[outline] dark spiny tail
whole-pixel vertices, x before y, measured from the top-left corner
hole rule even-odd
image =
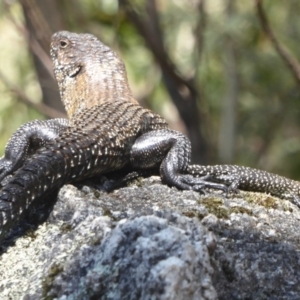
[[[46,151],[34,156],[24,164],[24,166],[17,171],[13,178],[0,192],[0,242],[21,218],[25,212],[31,205],[36,200],[40,197],[44,197],[53,191],[54,188],[59,189],[67,179],[65,169],[66,164],[65,157],[62,153]]]
[[[196,176],[202,176],[209,175],[212,180],[221,183],[231,186],[234,188],[238,188],[250,191],[255,191],[269,193],[275,196],[291,200],[300,207],[300,182],[292,180],[282,176],[257,169],[242,166],[232,165],[218,165],[210,166],[190,165],[187,170],[187,173]]]

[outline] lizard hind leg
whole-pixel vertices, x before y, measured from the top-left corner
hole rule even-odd
[[[28,158],[30,156],[36,152],[36,150],[42,147],[47,143],[55,139],[62,132],[67,128],[69,123],[67,119],[63,119],[57,118],[58,119],[44,120],[35,120],[27,123],[21,126],[12,136],[8,142],[5,148],[5,153],[3,157],[0,157],[0,184],[1,186],[5,185],[7,181],[2,182],[3,179],[10,175],[21,167]]]
[[[156,130],[145,133],[136,140],[131,150],[131,166],[135,169],[148,169],[159,168],[161,177],[164,182],[171,186],[174,186],[182,190],[193,190],[203,192],[203,188],[208,188],[219,189],[227,192],[228,188],[226,185],[209,181],[209,176],[200,177],[196,178],[194,175],[185,174],[190,161],[191,151],[191,145],[189,140],[183,133],[168,129],[161,130]]]

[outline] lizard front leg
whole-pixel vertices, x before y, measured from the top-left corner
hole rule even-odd
[[[0,158],[0,183],[7,176],[11,174],[23,165],[28,156],[34,154],[36,150],[43,146],[48,142],[54,139],[62,132],[68,127],[69,121],[66,119],[56,118],[58,119],[44,120],[37,120],[29,122],[21,126],[12,136],[9,140],[5,148],[5,152],[4,156]]]
[[[162,180],[170,186],[175,186],[180,189],[185,190],[190,190],[201,191],[206,187],[223,190],[227,192],[228,187],[226,185],[213,182],[207,181],[208,177],[197,178],[191,175],[185,173],[190,162],[191,152],[191,145],[189,140],[183,133],[168,129],[162,130],[155,130],[144,134],[137,139],[131,149],[131,166],[135,169],[151,169],[159,167]]]

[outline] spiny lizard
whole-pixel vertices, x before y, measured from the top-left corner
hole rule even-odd
[[[192,189],[200,192],[204,186],[226,190],[226,186],[184,174],[190,161],[191,148],[189,140],[183,134],[169,129],[165,120],[149,110],[142,108],[132,96],[128,83],[125,67],[121,59],[108,47],[91,34],[79,34],[62,31],[53,35],[50,52],[61,97],[70,120],[55,119],[48,121],[34,121],[24,125],[12,136],[5,150],[5,155],[0,161],[0,181],[8,175],[14,173],[0,192],[0,241],[30,207],[34,201],[45,197],[67,183],[76,182],[99,175],[126,168],[133,170],[159,169],[163,182],[181,189]]]
[[[0,161],[0,181],[8,175],[14,174],[0,192],[0,241],[4,237],[30,207],[35,202],[67,183],[77,182],[85,179],[119,170],[159,170],[162,180],[169,185],[182,189],[192,189],[199,192],[206,187],[228,191],[228,186],[232,189],[240,188],[272,193],[276,195],[288,197],[298,201],[299,207],[300,183],[263,171],[237,166],[189,166],[191,150],[190,142],[186,136],[169,128],[165,120],[158,115],[141,107],[131,94],[124,65],[120,58],[108,47],[91,34],[79,34],[62,31],[53,35],[51,45],[51,57],[62,100],[70,120],[57,119],[46,121],[32,121],[20,127],[8,142],[4,156]]]

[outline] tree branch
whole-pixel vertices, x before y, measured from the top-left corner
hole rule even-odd
[[[18,99],[25,103],[27,105],[32,107],[45,116],[51,118],[66,118],[66,114],[60,112],[42,103],[35,103],[21,90],[8,81],[8,80],[0,70],[0,79],[7,87],[10,91],[11,92],[17,95]]]
[[[206,25],[205,3],[205,0],[198,0],[197,7],[197,8],[199,15],[199,21],[198,21],[194,31],[195,40],[196,44],[195,51],[195,64],[199,66],[204,47],[204,33]]]
[[[275,35],[271,27],[268,19],[262,5],[263,0],[255,0],[257,11],[258,18],[265,33],[272,43],[274,47],[285,63],[290,70],[296,81],[299,86],[300,86],[300,65],[296,58],[292,56],[292,55],[285,46],[281,44],[275,36]]]
[[[45,68],[48,72],[50,76],[54,79],[54,76],[52,68],[52,64],[51,60],[48,55],[41,46],[36,39],[32,36],[30,36],[28,30],[23,26],[19,24],[18,23],[15,19],[11,13],[10,9],[10,5],[7,0],[4,1],[6,11],[6,15],[8,18],[19,32],[25,39],[27,43],[28,46],[31,50],[39,59],[43,64]]]
[[[120,3],[124,8],[129,20],[130,20],[140,34],[144,39],[149,49],[160,66],[164,83],[168,92],[182,119],[186,126],[194,150],[191,158],[198,163],[203,163],[207,162],[208,151],[207,150],[207,142],[205,139],[201,130],[203,119],[201,115],[201,111],[198,107],[198,103],[200,99],[199,92],[195,86],[194,77],[190,78],[183,78],[179,73],[176,67],[172,62],[164,46],[164,42],[159,21],[159,17],[155,0],[147,0],[146,2],[145,11],[142,16],[138,13],[130,3],[130,0],[119,0]]]

